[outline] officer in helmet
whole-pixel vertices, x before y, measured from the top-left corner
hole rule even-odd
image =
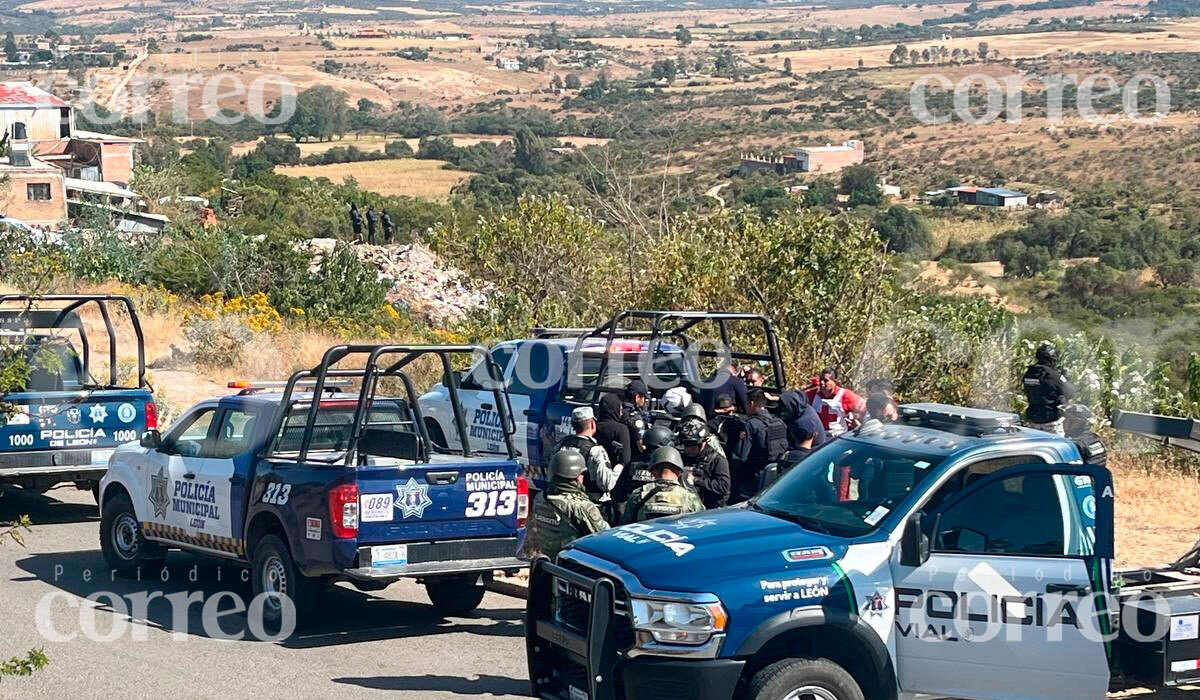
[[[668,428],[661,425],[656,425],[649,428],[645,433],[643,439],[646,449],[644,453],[633,459],[630,467],[623,472],[617,486],[612,493],[613,502],[617,504],[618,513],[615,522],[619,523],[624,520],[623,513],[624,505],[632,492],[656,480],[651,470],[650,458],[653,452],[661,447],[674,446],[675,434]]]
[[[556,453],[550,462],[551,482],[548,490],[538,494],[533,503],[530,525],[526,540],[526,548],[555,559],[558,553],[575,539],[608,529],[609,525],[604,519],[599,508],[584,491],[584,475],[586,471],[586,460],[577,450],[565,449]]]
[[[709,442],[710,434],[706,423],[696,420],[691,420],[680,424],[676,440],[681,446],[685,465],[690,469],[690,481],[706,508],[718,508],[727,504],[731,491],[731,480],[729,464],[724,455],[715,451]]]
[[[726,454],[720,439],[708,426],[707,416],[703,407],[696,403],[692,403],[685,407],[681,413],[676,429],[677,434],[687,424],[694,423],[705,428],[704,432],[708,446],[724,458]]]
[[[698,512],[705,509],[698,496],[681,482],[685,469],[682,457],[674,447],[660,447],[652,453],[650,462],[655,481],[634,491],[625,504],[623,522],[628,523],[638,522],[660,517]]]
[[[1036,353],[1036,363],[1028,367],[1023,378],[1023,386],[1028,402],[1026,413],[1026,422],[1031,427],[1065,437],[1062,406],[1076,395],[1076,390],[1058,367],[1059,359],[1057,350],[1053,344],[1048,342],[1040,345]]]
[[[1093,431],[1094,414],[1086,405],[1073,404],[1063,409],[1064,434],[1076,444],[1085,463],[1106,466],[1107,462],[1107,453],[1105,445],[1098,434]]]

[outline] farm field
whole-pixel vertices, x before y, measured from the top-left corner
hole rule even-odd
[[[276,168],[276,172],[292,177],[325,178],[338,184],[349,178],[353,178],[361,189],[389,196],[406,196],[437,200],[446,200],[454,187],[470,177],[472,173],[447,168],[444,162],[434,160],[397,159],[315,166],[285,166]]]

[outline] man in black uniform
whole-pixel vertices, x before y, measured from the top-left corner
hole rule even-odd
[[[395,228],[394,223],[389,214],[385,209],[381,215],[381,221],[384,238],[384,242],[389,244],[394,242],[395,234]]]
[[[633,455],[639,455],[643,452],[642,437],[649,424],[647,420],[646,409],[649,399],[649,390],[645,382],[640,379],[633,379],[625,387],[622,404],[622,420],[628,427],[632,438],[631,451]]]
[[[349,216],[354,237],[356,241],[361,241],[362,231],[362,216],[356,205],[352,203],[350,207]]]
[[[376,233],[378,221],[378,214],[372,205],[370,205],[366,214],[367,232],[367,241],[369,245],[374,245],[376,241]]]
[[[1037,348],[1036,363],[1028,367],[1023,378],[1023,386],[1028,402],[1026,421],[1030,427],[1065,437],[1061,407],[1076,395],[1076,389],[1066,378],[1062,371],[1058,369],[1058,354],[1054,344],[1046,343]]]
[[[1094,414],[1088,407],[1076,403],[1062,409],[1065,435],[1076,444],[1085,463],[1106,466],[1107,462],[1107,455],[1106,448],[1099,435],[1092,430]]]
[[[768,411],[766,396],[760,388],[753,388],[748,393],[748,400],[750,411],[746,424],[749,446],[746,462],[740,474],[734,474],[735,488],[735,497],[742,501],[751,497],[756,493],[760,481],[760,475],[767,466],[782,457],[788,448],[787,425],[779,418]]]
[[[596,440],[608,452],[610,463],[614,465],[629,465],[631,461],[631,448],[634,442],[627,426],[622,420],[622,406],[620,397],[613,393],[605,393],[600,399],[596,412],[597,425]]]
[[[630,494],[643,486],[654,482],[655,478],[651,470],[650,457],[657,448],[674,446],[675,435],[667,426],[655,425],[648,429],[643,438],[646,450],[640,455],[633,457],[631,464],[623,471],[612,493],[613,502],[617,505],[618,513],[618,523],[623,517],[623,507]]]
[[[677,441],[683,448],[684,465],[689,468],[691,473],[691,482],[706,508],[718,508],[727,504],[731,491],[731,480],[728,461],[708,443],[709,434],[707,425],[697,420],[688,420],[680,424],[677,434]]]

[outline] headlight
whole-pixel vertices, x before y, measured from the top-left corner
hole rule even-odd
[[[672,602],[634,598],[631,602],[635,628],[638,632],[639,643],[644,640],[647,633],[656,643],[679,645],[701,645],[709,641],[713,635],[725,631],[728,616],[720,603],[706,603]]]

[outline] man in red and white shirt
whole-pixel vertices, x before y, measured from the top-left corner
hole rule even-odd
[[[810,404],[821,420],[823,425],[831,438],[835,438],[846,432],[861,422],[865,409],[866,400],[849,389],[839,385],[836,378],[836,370],[826,367],[817,378],[815,385],[806,390]]]

